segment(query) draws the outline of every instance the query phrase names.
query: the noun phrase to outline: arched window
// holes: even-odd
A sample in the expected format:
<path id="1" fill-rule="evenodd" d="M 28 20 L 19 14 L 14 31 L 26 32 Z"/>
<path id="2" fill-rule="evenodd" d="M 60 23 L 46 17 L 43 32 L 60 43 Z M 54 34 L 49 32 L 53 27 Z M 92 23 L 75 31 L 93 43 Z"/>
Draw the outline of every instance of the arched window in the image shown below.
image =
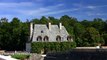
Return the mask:
<path id="1" fill-rule="evenodd" d="M 42 41 L 42 37 L 40 36 L 38 36 L 37 39 L 37 41 Z"/>
<path id="2" fill-rule="evenodd" d="M 45 36 L 43 40 L 47 42 L 49 41 L 49 37 L 47 36 Z"/>
<path id="3" fill-rule="evenodd" d="M 72 41 L 72 37 L 71 36 L 67 36 L 67 40 L 70 41 Z"/>
<path id="4" fill-rule="evenodd" d="M 56 36 L 56 41 L 60 42 L 61 41 L 61 37 L 59 36 L 60 35 Z"/>

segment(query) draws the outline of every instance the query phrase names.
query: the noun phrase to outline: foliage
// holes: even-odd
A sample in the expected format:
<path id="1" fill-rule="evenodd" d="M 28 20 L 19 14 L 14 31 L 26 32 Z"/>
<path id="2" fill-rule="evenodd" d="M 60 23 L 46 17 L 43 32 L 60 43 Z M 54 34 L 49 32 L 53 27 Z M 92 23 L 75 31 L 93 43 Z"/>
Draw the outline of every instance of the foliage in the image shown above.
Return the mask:
<path id="1" fill-rule="evenodd" d="M 34 52 L 38 53 L 41 53 L 41 49 L 42 51 L 43 49 L 44 53 L 49 52 L 56 52 L 69 50 L 76 47 L 76 46 L 75 42 L 33 42 L 31 46 L 32 49 L 31 50 L 34 54 Z"/>
<path id="2" fill-rule="evenodd" d="M 30 55 L 20 54 L 15 54 L 10 56 L 12 56 L 12 58 L 20 59 L 21 60 L 27 59 L 31 56 Z"/>
<path id="3" fill-rule="evenodd" d="M 14 19 L 10 22 L 4 22 L 6 21 L 0 22 L 0 48 L 6 50 L 24 50 L 25 48 L 25 43 L 27 42 L 28 38 L 27 38 L 29 35 L 29 25 L 28 27 L 29 23 L 23 23 L 17 18 L 12 18 Z"/>

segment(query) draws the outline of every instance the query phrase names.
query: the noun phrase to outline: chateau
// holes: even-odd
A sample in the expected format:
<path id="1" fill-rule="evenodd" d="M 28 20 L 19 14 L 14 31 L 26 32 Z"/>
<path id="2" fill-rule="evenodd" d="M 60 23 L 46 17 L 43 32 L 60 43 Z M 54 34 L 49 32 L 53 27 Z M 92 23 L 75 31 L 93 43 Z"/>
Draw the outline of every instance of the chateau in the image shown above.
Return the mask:
<path id="1" fill-rule="evenodd" d="M 35 24 L 31 23 L 30 26 L 30 36 L 29 43 L 26 43 L 26 51 L 30 52 L 31 50 L 31 42 L 72 42 L 73 41 L 72 36 L 70 36 L 64 26 L 62 26 L 62 23 L 59 23 L 59 25 L 52 25 L 51 23 L 45 24 Z"/>

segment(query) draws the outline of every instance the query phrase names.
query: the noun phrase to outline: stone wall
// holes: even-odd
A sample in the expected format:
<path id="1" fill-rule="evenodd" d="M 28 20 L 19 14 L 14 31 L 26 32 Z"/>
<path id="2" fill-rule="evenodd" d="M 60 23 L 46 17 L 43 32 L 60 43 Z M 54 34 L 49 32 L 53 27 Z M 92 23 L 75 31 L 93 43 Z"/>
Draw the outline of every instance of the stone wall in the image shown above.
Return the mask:
<path id="1" fill-rule="evenodd" d="M 74 49 L 74 50 L 67 52 L 51 53 L 47 54 L 47 56 L 43 59 L 46 60 L 107 60 L 107 49 Z"/>

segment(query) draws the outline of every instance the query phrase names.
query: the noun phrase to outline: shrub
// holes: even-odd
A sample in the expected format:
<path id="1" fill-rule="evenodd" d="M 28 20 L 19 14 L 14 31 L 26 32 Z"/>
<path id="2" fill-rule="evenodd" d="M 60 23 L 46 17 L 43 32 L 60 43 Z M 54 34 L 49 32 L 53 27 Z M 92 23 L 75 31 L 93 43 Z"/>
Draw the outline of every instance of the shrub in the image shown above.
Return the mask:
<path id="1" fill-rule="evenodd" d="M 31 52 L 36 53 L 41 53 L 41 50 L 45 51 L 44 52 L 44 53 L 49 52 L 59 52 L 69 50 L 76 47 L 76 46 L 75 42 L 33 42 L 31 45 Z"/>
<path id="2" fill-rule="evenodd" d="M 30 57 L 30 55 L 20 54 L 15 54 L 10 56 L 13 56 L 11 57 L 22 60 L 26 59 Z"/>

